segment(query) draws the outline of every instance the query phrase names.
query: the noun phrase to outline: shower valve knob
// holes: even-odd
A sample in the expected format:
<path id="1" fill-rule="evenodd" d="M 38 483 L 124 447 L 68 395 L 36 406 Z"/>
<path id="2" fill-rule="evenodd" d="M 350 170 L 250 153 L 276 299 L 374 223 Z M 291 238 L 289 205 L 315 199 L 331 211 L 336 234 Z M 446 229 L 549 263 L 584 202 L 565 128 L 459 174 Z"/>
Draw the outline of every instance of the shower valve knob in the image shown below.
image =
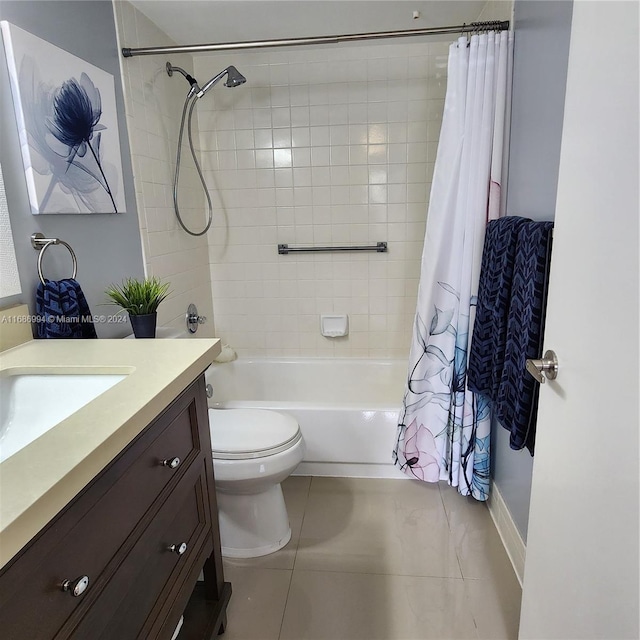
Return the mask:
<path id="1" fill-rule="evenodd" d="M 186 320 L 187 328 L 190 333 L 196 333 L 198 325 L 206 323 L 207 318 L 198 314 L 198 310 L 195 304 L 191 303 L 187 309 Z"/>

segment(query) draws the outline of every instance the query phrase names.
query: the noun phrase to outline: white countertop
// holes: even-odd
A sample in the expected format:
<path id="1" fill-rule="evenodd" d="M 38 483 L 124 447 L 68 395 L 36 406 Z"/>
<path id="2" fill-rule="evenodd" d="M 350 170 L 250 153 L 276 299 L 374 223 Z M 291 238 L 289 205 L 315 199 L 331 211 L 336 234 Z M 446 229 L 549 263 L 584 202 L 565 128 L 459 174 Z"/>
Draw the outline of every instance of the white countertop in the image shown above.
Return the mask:
<path id="1" fill-rule="evenodd" d="M 127 373 L 126 378 L 58 424 L 36 440 L 0 464 L 0 567 L 5 564 L 63 508 L 67 503 L 105 467 L 210 364 L 220 351 L 220 341 L 216 339 L 166 340 L 71 340 L 31 341 L 0 353 L 0 371 L 28 369 L 30 373 L 81 373 L 90 369 L 92 373 Z"/>

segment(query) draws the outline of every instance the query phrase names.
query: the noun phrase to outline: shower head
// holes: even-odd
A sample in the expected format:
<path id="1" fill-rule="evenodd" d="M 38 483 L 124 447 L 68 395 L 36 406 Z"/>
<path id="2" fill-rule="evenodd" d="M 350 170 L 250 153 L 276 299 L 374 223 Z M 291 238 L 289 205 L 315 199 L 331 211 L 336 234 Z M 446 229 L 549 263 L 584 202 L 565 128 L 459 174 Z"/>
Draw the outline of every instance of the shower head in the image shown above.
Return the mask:
<path id="1" fill-rule="evenodd" d="M 171 77 L 174 72 L 178 72 L 185 77 L 191 86 L 189 97 L 195 94 L 197 98 L 201 98 L 210 89 L 226 75 L 225 86 L 233 88 L 245 83 L 246 79 L 233 65 L 226 68 L 210 80 L 201 88 L 195 79 L 183 69 L 179 67 L 171 65 L 168 61 L 166 65 L 167 74 Z"/>
<path id="2" fill-rule="evenodd" d="M 228 87 L 236 87 L 246 82 L 246 78 L 233 66 L 229 66 L 211 79 L 195 94 L 199 99 L 210 89 L 226 75 L 227 75 L 227 79 L 224 84 Z"/>
<path id="3" fill-rule="evenodd" d="M 200 88 L 198 85 L 196 80 L 189 74 L 185 70 L 180 67 L 174 66 L 169 62 L 166 62 L 166 69 L 167 73 L 171 78 L 176 70 L 187 79 L 191 86 L 190 95 L 200 92 Z"/>
<path id="4" fill-rule="evenodd" d="M 245 83 L 247 79 L 233 66 L 229 66 L 227 69 L 227 79 L 224 86 L 231 87 L 235 87 Z"/>

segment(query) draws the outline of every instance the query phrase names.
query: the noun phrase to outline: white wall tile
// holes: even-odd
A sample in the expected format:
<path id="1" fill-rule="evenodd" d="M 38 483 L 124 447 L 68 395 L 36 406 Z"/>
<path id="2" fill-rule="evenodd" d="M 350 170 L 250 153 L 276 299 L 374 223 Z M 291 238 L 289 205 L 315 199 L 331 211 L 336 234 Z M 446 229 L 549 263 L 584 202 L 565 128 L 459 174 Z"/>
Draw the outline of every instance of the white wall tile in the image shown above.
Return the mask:
<path id="1" fill-rule="evenodd" d="M 158 309 L 160 325 L 182 326 L 187 305 L 195 301 L 201 314 L 210 320 L 198 333 L 204 337 L 215 335 L 207 237 L 193 238 L 180 229 L 174 216 L 171 192 L 180 114 L 188 86 L 179 75 L 170 78 L 164 69 L 165 60 L 130 58 L 123 63 L 123 85 L 141 233 L 147 275 L 158 275 L 171 283 L 171 295 Z M 128 46 L 146 46 L 149 42 L 173 44 L 169 37 L 129 3 L 118 1 L 115 6 L 119 35 Z M 194 165 L 185 153 L 181 175 L 180 205 L 186 219 L 192 218 L 204 227 L 203 194 L 193 188 L 196 178 Z M 237 143 L 233 121 L 233 112 L 215 115 L 216 131 L 224 145 L 235 153 Z M 173 63 L 193 72 L 193 62 L 190 56 L 181 55 L 171 59 Z M 194 138 L 199 139 L 198 122 L 194 118 Z M 200 141 L 215 141 L 215 135 Z"/>
<path id="2" fill-rule="evenodd" d="M 133 59 L 125 83 L 136 178 L 148 271 L 169 275 L 181 289 L 166 307 L 169 322 L 178 322 L 181 306 L 190 295 L 204 296 L 204 314 L 214 316 L 205 290 L 213 293 L 217 334 L 233 345 L 241 355 L 406 357 L 415 307 L 428 198 L 446 85 L 447 43 L 386 44 L 335 48 L 307 47 L 289 51 L 241 52 L 178 58 L 173 62 L 194 71 L 197 78 L 206 78 L 232 63 L 249 79 L 246 85 L 232 91 L 217 89 L 198 102 L 199 146 L 216 209 L 208 240 L 183 237 L 172 215 L 171 186 L 178 118 L 187 85 L 162 75 L 162 61 Z M 277 254 L 276 243 L 328 245 L 332 243 L 361 244 L 383 240 L 389 242 L 389 253 Z M 184 216 L 202 221 L 205 213 L 194 167 L 184 164 Z M 319 313 L 349 313 L 351 336 L 337 341 L 319 335 Z M 126 12 L 141 24 L 135 35 L 156 42 L 167 38 L 126 2 Z M 154 99 L 141 95 L 139 87 L 149 85 Z"/>

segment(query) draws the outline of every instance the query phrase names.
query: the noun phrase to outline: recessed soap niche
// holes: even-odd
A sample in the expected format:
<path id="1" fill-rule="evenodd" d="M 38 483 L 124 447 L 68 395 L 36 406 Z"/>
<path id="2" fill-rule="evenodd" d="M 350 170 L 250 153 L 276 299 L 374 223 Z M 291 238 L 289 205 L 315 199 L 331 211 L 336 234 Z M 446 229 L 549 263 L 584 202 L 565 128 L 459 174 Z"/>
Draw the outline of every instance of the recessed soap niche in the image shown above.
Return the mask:
<path id="1" fill-rule="evenodd" d="M 339 315 L 334 315 L 322 314 L 320 317 L 320 322 L 321 334 L 326 337 L 332 338 L 348 336 L 349 331 L 349 319 L 347 314 Z"/>

